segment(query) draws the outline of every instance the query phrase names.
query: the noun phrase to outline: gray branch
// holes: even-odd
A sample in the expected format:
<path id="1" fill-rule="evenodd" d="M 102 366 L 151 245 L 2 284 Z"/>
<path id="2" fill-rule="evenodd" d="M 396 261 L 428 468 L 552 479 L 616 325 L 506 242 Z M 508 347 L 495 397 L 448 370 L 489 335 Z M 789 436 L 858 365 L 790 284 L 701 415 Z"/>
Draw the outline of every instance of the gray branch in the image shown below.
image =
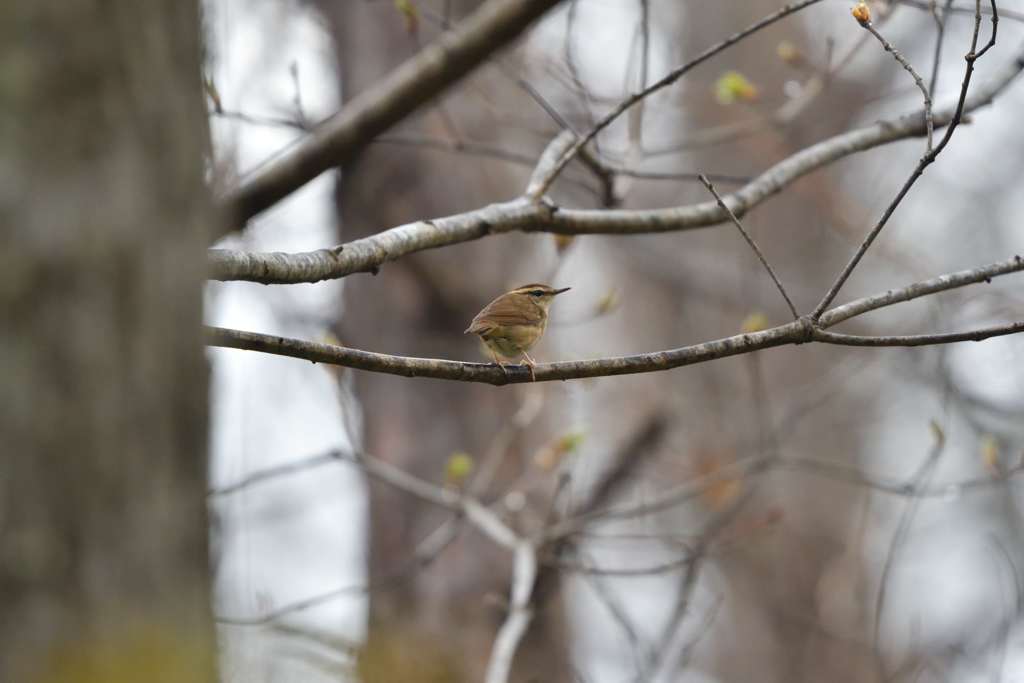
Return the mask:
<path id="1" fill-rule="evenodd" d="M 653 210 L 573 210 L 522 198 L 447 217 L 402 225 L 335 248 L 302 253 L 262 253 L 225 250 L 209 250 L 210 278 L 217 280 L 241 280 L 272 284 L 306 283 L 338 278 L 361 272 L 375 272 L 383 264 L 415 252 L 471 241 L 490 235 L 516 231 L 570 234 L 633 234 L 689 230 L 717 225 L 729 221 L 729 215 L 714 201 Z M 924 111 L 919 112 L 849 131 L 810 146 L 782 160 L 739 189 L 722 197 L 738 218 L 809 173 L 855 153 L 904 139 L 926 134 Z M 1000 68 L 991 80 L 972 91 L 963 104 L 964 113 L 990 104 L 1024 68 L 1024 47 L 1013 60 Z M 941 127 L 951 122 L 958 109 L 955 102 L 933 111 L 934 126 Z"/>
<path id="2" fill-rule="evenodd" d="M 374 86 L 359 94 L 333 117 L 320 125 L 296 147 L 258 173 L 224 200 L 228 230 L 240 227 L 250 218 L 268 208 L 325 171 L 350 160 L 376 137 L 429 100 L 436 97 L 483 61 L 521 34 L 532 23 L 560 0 L 489 0 L 450 31 L 445 33 Z"/>

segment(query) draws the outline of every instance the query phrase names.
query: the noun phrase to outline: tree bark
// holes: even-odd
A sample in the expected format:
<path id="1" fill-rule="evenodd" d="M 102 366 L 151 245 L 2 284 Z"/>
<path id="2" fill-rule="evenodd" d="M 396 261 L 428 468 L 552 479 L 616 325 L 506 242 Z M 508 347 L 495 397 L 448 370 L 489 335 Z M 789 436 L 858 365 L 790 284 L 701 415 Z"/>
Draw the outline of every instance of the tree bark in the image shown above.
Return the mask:
<path id="1" fill-rule="evenodd" d="M 205 506 L 207 378 L 200 327 L 205 255 L 211 212 L 202 172 L 208 140 L 200 81 L 200 21 L 197 3 L 102 3 L 85 0 L 36 0 L 0 4 L 0 307 L 6 320 L 0 327 L 0 432 L 4 450 L 0 475 L 0 681 L 215 681 Z"/>

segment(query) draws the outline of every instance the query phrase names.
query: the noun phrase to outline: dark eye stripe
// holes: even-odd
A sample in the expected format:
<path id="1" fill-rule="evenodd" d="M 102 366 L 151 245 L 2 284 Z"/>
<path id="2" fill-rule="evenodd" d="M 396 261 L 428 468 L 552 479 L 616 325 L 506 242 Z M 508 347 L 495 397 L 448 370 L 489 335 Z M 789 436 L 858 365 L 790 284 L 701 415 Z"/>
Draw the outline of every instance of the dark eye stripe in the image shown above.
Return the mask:
<path id="1" fill-rule="evenodd" d="M 537 297 L 542 296 L 544 292 L 541 290 L 534 290 L 530 292 L 531 295 Z"/>

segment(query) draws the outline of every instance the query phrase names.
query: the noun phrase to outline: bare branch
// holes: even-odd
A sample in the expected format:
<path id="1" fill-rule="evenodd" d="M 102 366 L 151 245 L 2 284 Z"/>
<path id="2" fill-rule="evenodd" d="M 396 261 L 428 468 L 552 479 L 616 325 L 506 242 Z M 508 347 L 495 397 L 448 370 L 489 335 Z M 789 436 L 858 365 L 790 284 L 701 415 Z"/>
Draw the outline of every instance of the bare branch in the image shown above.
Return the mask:
<path id="1" fill-rule="evenodd" d="M 780 20 L 811 5 L 816 4 L 822 0 L 802 0 L 783 7 L 779 10 L 707 49 L 695 58 L 673 70 L 659 80 L 624 99 L 614 108 L 599 120 L 585 135 L 581 136 L 544 178 L 540 188 L 541 194 L 547 191 L 558 175 L 577 153 L 623 113 L 652 94 L 672 84 L 695 67 L 747 37 Z"/>
<path id="2" fill-rule="evenodd" d="M 813 333 L 815 341 L 836 345 L 876 347 L 907 347 L 946 344 L 967 341 L 981 341 L 994 337 L 1014 334 L 1024 331 L 1024 322 L 1016 322 L 1007 324 L 991 326 L 963 332 L 955 333 L 892 336 L 868 336 L 841 334 L 817 330 Z"/>
<path id="3" fill-rule="evenodd" d="M 899 4 L 921 10 L 931 11 L 931 3 L 936 0 L 894 0 Z M 1000 16 L 1020 22 L 1024 22 L 1024 13 L 1004 9 L 1000 11 Z M 974 16 L 976 12 L 974 7 L 968 7 L 954 6 L 951 10 L 952 13 Z M 994 12 L 987 8 L 982 8 L 982 14 L 992 16 Z M 970 0 L 966 4 L 973 4 Z"/>
<path id="4" fill-rule="evenodd" d="M 854 486 L 861 486 L 893 496 L 954 501 L 965 495 L 989 489 L 1024 474 L 1024 463 L 1019 464 L 996 476 L 984 476 L 951 483 L 928 486 L 866 475 L 862 470 L 824 459 L 770 454 L 740 459 L 708 474 L 693 478 L 685 483 L 650 496 L 642 502 L 606 507 L 568 518 L 545 530 L 545 540 L 551 541 L 567 536 L 579 534 L 590 521 L 638 518 L 681 505 L 700 496 L 725 481 L 748 480 L 776 470 L 797 471 Z"/>
<path id="5" fill-rule="evenodd" d="M 573 145 L 578 136 L 572 129 L 565 129 L 550 142 L 541 155 L 534 169 L 524 194 L 526 198 L 536 201 L 543 195 L 544 189 L 543 183 L 545 178 L 558 163 L 567 150 Z"/>
<path id="6" fill-rule="evenodd" d="M 354 454 L 341 451 L 332 451 L 331 456 L 339 460 L 348 462 L 361 468 L 369 475 L 421 500 L 460 514 L 497 544 L 511 548 L 515 546 L 516 535 L 498 516 L 474 498 L 418 478 L 387 462 L 364 453 Z"/>
<path id="7" fill-rule="evenodd" d="M 635 673 L 639 676 L 642 672 L 642 660 L 649 656 L 645 654 L 645 646 L 635 628 L 626 610 L 600 576 L 588 573 L 583 573 L 582 578 L 591 588 L 598 601 L 604 605 L 611 618 L 619 627 L 628 642 L 631 655 L 635 669 Z"/>
<path id="8" fill-rule="evenodd" d="M 740 335 L 676 349 L 636 355 L 585 361 L 569 361 L 536 365 L 533 376 L 526 366 L 507 366 L 504 370 L 493 364 L 406 357 L 371 352 L 271 335 L 207 326 L 207 343 L 211 345 L 269 353 L 394 375 L 486 383 L 495 385 L 575 379 L 661 371 L 772 347 L 810 341 L 810 330 L 801 321 L 788 324 L 760 332 Z"/>
<path id="9" fill-rule="evenodd" d="M 273 284 L 311 282 L 342 277 L 359 272 L 375 272 L 382 264 L 419 251 L 471 241 L 490 235 L 517 231 L 571 234 L 632 234 L 677 231 L 707 227 L 729 220 L 726 212 L 714 201 L 654 210 L 572 210 L 519 199 L 448 217 L 406 224 L 332 249 L 290 254 L 210 250 L 210 278 L 218 280 L 241 280 Z M 854 153 L 925 133 L 924 116 L 922 111 L 843 133 L 805 148 L 779 162 L 736 191 L 722 196 L 738 217 L 779 192 L 804 175 Z M 958 116 L 988 104 L 1012 82 L 1024 67 L 1024 46 L 1015 58 L 1000 68 L 991 80 L 974 89 L 961 106 L 949 105 L 932 112 L 936 127 L 945 125 Z"/>
<path id="10" fill-rule="evenodd" d="M 706 176 L 700 174 L 699 179 L 714 197 L 722 210 L 726 211 L 730 219 L 740 232 L 745 240 L 755 253 L 757 257 L 765 268 L 781 294 L 795 319 L 799 319 L 800 315 L 774 270 L 756 243 L 744 228 L 733 212 L 722 199 Z"/>
<path id="11" fill-rule="evenodd" d="M 928 295 L 977 283 L 988 282 L 995 277 L 1024 270 L 1024 259 L 1019 254 L 1008 259 L 983 266 L 951 273 L 919 282 L 897 290 L 890 290 L 882 294 L 859 299 L 834 308 L 823 314 L 819 319 L 820 325 L 825 328 L 831 327 L 850 318 L 897 303 L 908 301 Z"/>
<path id="12" fill-rule="evenodd" d="M 460 529 L 460 516 L 449 519 L 438 527 L 419 543 L 411 558 L 398 569 L 389 575 L 382 577 L 374 577 L 369 583 L 342 586 L 293 602 L 281 606 L 261 615 L 250 617 L 217 616 L 217 624 L 235 626 L 262 626 L 272 624 L 291 614 L 313 608 L 350 595 L 362 595 L 394 586 L 410 578 L 413 571 L 423 569 L 433 563 L 457 536 Z"/>
<path id="13" fill-rule="evenodd" d="M 873 649 L 881 680 L 888 680 L 885 664 L 880 647 L 881 622 L 885 607 L 889 578 L 908 534 L 921 500 L 915 497 L 910 499 L 900 518 L 884 560 L 874 607 L 872 636 Z M 915 488 L 923 485 L 930 479 L 934 472 L 945 446 L 945 436 L 939 427 L 933 422 L 934 431 L 936 432 L 935 441 L 926 458 L 911 480 L 911 486 Z"/>
<path id="14" fill-rule="evenodd" d="M 710 547 L 753 497 L 753 491 L 749 491 L 716 515 L 705 525 L 693 549 L 691 558 L 683 577 L 680 591 L 673 610 L 659 640 L 651 650 L 652 656 L 647 664 L 648 680 L 655 680 L 671 650 L 672 644 L 675 639 L 687 613 L 692 606 L 693 596 Z"/>
<path id="15" fill-rule="evenodd" d="M 932 67 L 928 91 L 933 99 L 937 89 L 938 79 L 941 62 L 941 56 L 946 34 L 946 28 L 953 2 L 953 0 L 945 0 L 941 14 L 933 10 L 937 25 L 937 31 L 936 42 L 932 62 Z"/>
<path id="16" fill-rule="evenodd" d="M 538 364 L 531 375 L 526 367 L 510 366 L 505 371 L 492 364 L 397 356 L 264 334 L 212 327 L 206 328 L 208 345 L 263 352 L 394 375 L 486 383 L 497 385 L 535 381 L 550 381 L 662 371 L 773 347 L 814 341 L 842 344 L 857 337 L 825 333 L 824 328 L 862 313 L 928 294 L 953 289 L 1001 275 L 1024 270 L 1024 259 L 1016 257 L 1009 260 L 916 283 L 900 289 L 854 301 L 824 314 L 817 324 L 806 318 L 758 332 L 734 336 L 680 348 L 622 357 Z M 956 340 L 947 335 L 934 335 L 931 344 L 972 339 L 972 335 L 1008 334 L 1017 331 L 1003 327 L 963 333 Z M 890 343 L 868 345 L 920 345 L 920 338 L 908 337 L 900 344 L 898 338 L 888 338 Z"/>
<path id="17" fill-rule="evenodd" d="M 869 19 L 858 23 L 881 43 L 886 52 L 891 53 L 896 61 L 910 74 L 916 85 L 922 93 L 924 102 L 924 114 L 927 140 L 926 151 L 931 151 L 933 147 L 933 131 L 934 125 L 932 113 L 932 100 L 931 93 L 921 77 L 905 57 L 881 35 Z M 940 47 L 941 45 L 941 31 L 940 33 Z"/>
<path id="18" fill-rule="evenodd" d="M 224 200 L 228 219 L 226 229 L 235 229 L 323 172 L 350 160 L 374 138 L 408 115 L 425 102 L 437 96 L 488 57 L 520 35 L 532 23 L 560 0 L 489 0 L 459 24 L 372 87 L 358 95 L 334 116 L 321 124 L 297 146 L 260 172 Z"/>
<path id="19" fill-rule="evenodd" d="M 837 295 L 881 231 L 916 182 L 945 148 L 962 119 L 968 99 L 968 92 L 976 61 L 995 44 L 998 17 L 994 0 L 992 0 L 993 22 L 993 30 L 989 41 L 981 51 L 976 51 L 978 42 L 981 19 L 980 0 L 976 0 L 976 14 L 970 49 L 965 56 L 966 66 L 957 104 L 944 134 L 938 145 L 926 152 L 874 227 L 864 239 L 811 315 L 816 321 Z M 1018 56 L 1016 62 L 1018 66 L 1024 67 L 1024 58 Z"/>
<path id="20" fill-rule="evenodd" d="M 265 468 L 257 471 L 235 483 L 222 487 L 209 490 L 207 495 L 211 497 L 218 497 L 232 494 L 258 483 L 274 480 L 280 477 L 305 471 L 339 461 L 339 451 L 331 451 L 281 465 Z"/>

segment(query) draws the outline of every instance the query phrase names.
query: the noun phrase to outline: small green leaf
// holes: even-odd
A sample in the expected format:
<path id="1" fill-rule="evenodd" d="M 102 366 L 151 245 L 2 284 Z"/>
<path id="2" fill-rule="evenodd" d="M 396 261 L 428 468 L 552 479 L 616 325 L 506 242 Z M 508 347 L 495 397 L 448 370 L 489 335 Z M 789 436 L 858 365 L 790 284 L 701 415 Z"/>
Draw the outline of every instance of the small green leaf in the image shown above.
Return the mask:
<path id="1" fill-rule="evenodd" d="M 445 478 L 447 483 L 452 485 L 459 486 L 465 481 L 472 472 L 476 463 L 470 454 L 460 451 L 451 454 L 447 461 L 445 468 Z"/>
<path id="2" fill-rule="evenodd" d="M 728 71 L 717 80 L 715 86 L 716 97 L 720 104 L 728 105 L 738 101 L 752 102 L 758 98 L 759 92 L 757 87 L 743 75 L 736 71 Z"/>

